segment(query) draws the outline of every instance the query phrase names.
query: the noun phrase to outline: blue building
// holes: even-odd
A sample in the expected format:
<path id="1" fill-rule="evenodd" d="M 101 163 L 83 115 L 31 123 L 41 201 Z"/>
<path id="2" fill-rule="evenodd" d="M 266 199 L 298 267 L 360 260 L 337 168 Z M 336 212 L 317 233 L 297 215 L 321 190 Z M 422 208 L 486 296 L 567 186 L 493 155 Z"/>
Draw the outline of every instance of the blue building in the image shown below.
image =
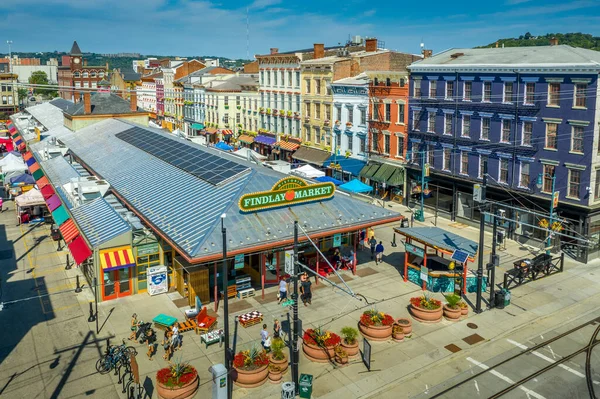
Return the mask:
<path id="1" fill-rule="evenodd" d="M 454 221 L 478 222 L 480 215 L 473 198 L 473 184 L 481 182 L 486 164 L 488 176 L 487 199 L 504 204 L 507 217 L 515 221 L 505 225 L 509 237 L 522 241 L 546 239 L 546 232 L 535 228 L 549 213 L 555 175 L 555 192 L 559 192 L 557 215 L 566 221 L 563 232 L 575 237 L 586 236 L 596 243 L 587 248 L 574 240 L 562 239 L 560 245 L 565 252 L 582 261 L 598 256 L 598 237 L 600 233 L 600 172 L 598 133 L 600 105 L 598 101 L 598 74 L 600 70 L 600 52 L 561 45 L 538 47 L 469 49 L 451 49 L 410 65 L 411 93 L 409 123 L 409 146 L 410 156 L 408 189 L 415 195 L 409 197 L 408 202 L 419 203 L 421 163 L 428 163 L 430 167 L 426 205 L 449 215 Z M 536 213 L 516 211 L 513 207 L 526 208 Z M 555 250 L 560 244 L 555 239 Z"/>

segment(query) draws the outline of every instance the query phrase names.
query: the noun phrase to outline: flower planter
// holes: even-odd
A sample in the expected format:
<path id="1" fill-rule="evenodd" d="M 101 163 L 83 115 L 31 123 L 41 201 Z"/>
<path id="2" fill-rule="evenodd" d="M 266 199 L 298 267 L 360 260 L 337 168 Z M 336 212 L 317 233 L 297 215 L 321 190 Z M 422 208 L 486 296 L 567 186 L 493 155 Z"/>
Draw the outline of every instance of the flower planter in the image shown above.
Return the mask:
<path id="1" fill-rule="evenodd" d="M 322 347 L 308 343 L 305 341 L 303 341 L 303 351 L 306 357 L 313 362 L 326 363 L 330 362 L 335 356 L 335 346 L 327 347 Z"/>
<path id="2" fill-rule="evenodd" d="M 405 334 L 403 333 L 392 333 L 392 339 L 397 342 L 402 342 L 404 339 Z"/>
<path id="3" fill-rule="evenodd" d="M 199 384 L 199 378 L 197 374 L 194 379 L 188 383 L 180 387 L 170 387 L 163 384 L 157 381 L 157 394 L 160 399 L 184 399 L 193 398 L 196 394 L 198 390 Z"/>
<path id="4" fill-rule="evenodd" d="M 386 341 L 391 337 L 392 333 L 392 325 L 385 326 L 370 326 L 366 325 L 361 322 L 359 322 L 358 326 L 360 331 L 362 335 L 371 340 L 376 341 Z"/>
<path id="5" fill-rule="evenodd" d="M 443 307 L 443 314 L 446 319 L 450 321 L 457 321 L 460 319 L 461 315 L 461 311 L 460 307 L 455 308 L 457 309 L 450 308 L 446 303 Z"/>
<path id="6" fill-rule="evenodd" d="M 234 376 L 234 383 L 238 386 L 246 388 L 252 388 L 257 387 L 263 385 L 266 381 L 269 373 L 268 364 L 253 370 L 247 370 L 235 367 L 234 367 L 237 375 Z"/>
<path id="7" fill-rule="evenodd" d="M 443 313 L 443 308 L 440 306 L 439 308 L 432 310 L 417 307 L 411 304 L 409 309 L 412 316 L 418 321 L 426 323 L 436 323 L 442 320 Z"/>
<path id="8" fill-rule="evenodd" d="M 412 322 L 410 319 L 406 318 L 401 318 L 397 319 L 396 323 L 402 327 L 404 336 L 409 337 L 412 335 Z"/>
<path id="9" fill-rule="evenodd" d="M 347 344 L 343 339 L 340 345 L 348 355 L 351 358 L 357 356 L 359 353 L 359 345 L 358 340 L 355 340 L 354 344 Z"/>
<path id="10" fill-rule="evenodd" d="M 464 307 L 466 308 L 461 308 L 461 316 L 465 316 L 468 315 L 469 309 L 468 307 Z"/>
<path id="11" fill-rule="evenodd" d="M 281 369 L 281 373 L 283 374 L 287 371 L 289 362 L 287 358 L 288 357 L 284 357 L 282 360 L 277 360 L 273 358 L 271 354 L 269 354 L 269 363 L 275 366 L 277 366 Z"/>
<path id="12" fill-rule="evenodd" d="M 348 364 L 349 361 L 349 357 L 347 356 L 342 356 L 336 355 L 335 358 L 336 363 L 337 363 L 340 365 L 344 365 Z"/>
<path id="13" fill-rule="evenodd" d="M 281 383 L 280 382 L 282 378 L 282 373 L 280 372 L 272 372 L 270 371 L 268 375 L 269 382 L 275 384 Z"/>

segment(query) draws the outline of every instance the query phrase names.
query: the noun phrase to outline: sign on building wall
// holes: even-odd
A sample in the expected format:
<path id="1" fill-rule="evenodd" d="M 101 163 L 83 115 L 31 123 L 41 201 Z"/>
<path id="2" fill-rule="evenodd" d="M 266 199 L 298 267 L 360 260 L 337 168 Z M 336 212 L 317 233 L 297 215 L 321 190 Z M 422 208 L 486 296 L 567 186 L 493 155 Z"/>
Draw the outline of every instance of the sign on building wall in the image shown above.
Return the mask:
<path id="1" fill-rule="evenodd" d="M 338 234 L 334 234 L 333 239 L 333 247 L 340 247 L 341 245 L 341 237 L 342 239 L 341 233 L 336 233 Z"/>
<path id="2" fill-rule="evenodd" d="M 239 201 L 239 207 L 242 212 L 253 212 L 266 210 L 279 207 L 291 206 L 314 201 L 326 200 L 333 197 L 335 190 L 335 185 L 331 182 L 308 185 L 306 181 L 297 177 L 287 177 L 277 182 L 270 191 L 252 193 L 243 195 Z"/>
<path id="3" fill-rule="evenodd" d="M 239 254 L 235 256 L 235 261 L 234 265 L 235 269 L 243 269 L 244 267 L 244 254 Z"/>
<path id="4" fill-rule="evenodd" d="M 137 256 L 144 256 L 158 253 L 159 251 L 159 247 L 158 243 L 154 243 L 150 244 L 146 244 L 135 247 L 137 248 Z"/>
<path id="5" fill-rule="evenodd" d="M 405 250 L 410 253 L 411 253 L 420 257 L 424 257 L 424 250 L 421 248 L 420 248 L 408 243 L 405 243 Z"/>

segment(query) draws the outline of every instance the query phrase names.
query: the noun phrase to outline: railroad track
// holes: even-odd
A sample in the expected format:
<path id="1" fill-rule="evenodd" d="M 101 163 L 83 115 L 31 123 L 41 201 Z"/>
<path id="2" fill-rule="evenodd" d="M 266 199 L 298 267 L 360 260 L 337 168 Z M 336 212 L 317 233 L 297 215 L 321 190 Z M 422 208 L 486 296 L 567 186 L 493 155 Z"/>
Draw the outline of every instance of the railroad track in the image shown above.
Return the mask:
<path id="1" fill-rule="evenodd" d="M 417 398 L 443 398 L 486 397 L 492 399 L 503 397 L 508 398 L 519 397 L 540 399 L 572 396 L 574 398 L 589 397 L 595 399 L 600 395 L 600 375 L 594 376 L 592 372 L 592 356 L 593 348 L 600 343 L 598 336 L 600 332 L 600 316 L 547 339 L 542 336 L 543 341 L 529 346 L 507 339 L 517 352 L 497 361 L 492 360 L 484 363 L 469 357 L 465 359 L 474 366 L 468 371 L 431 389 Z"/>

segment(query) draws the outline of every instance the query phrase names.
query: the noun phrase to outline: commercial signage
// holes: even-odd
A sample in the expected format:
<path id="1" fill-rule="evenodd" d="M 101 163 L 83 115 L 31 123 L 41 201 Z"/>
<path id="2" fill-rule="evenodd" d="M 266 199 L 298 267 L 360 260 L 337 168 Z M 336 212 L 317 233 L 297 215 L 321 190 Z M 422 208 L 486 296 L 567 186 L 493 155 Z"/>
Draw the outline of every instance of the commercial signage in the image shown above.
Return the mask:
<path id="1" fill-rule="evenodd" d="M 428 280 L 428 275 L 429 271 L 427 267 L 423 266 L 421 266 L 420 271 L 420 276 L 421 280 L 427 282 Z"/>
<path id="2" fill-rule="evenodd" d="M 342 239 L 341 233 L 336 233 L 338 234 L 334 234 L 333 239 L 333 247 L 340 247 L 341 245 L 341 237 Z"/>
<path id="3" fill-rule="evenodd" d="M 244 267 L 244 254 L 237 254 L 239 255 L 235 255 L 235 260 L 234 267 L 236 270 L 245 268 Z"/>
<path id="4" fill-rule="evenodd" d="M 148 244 L 137 246 L 137 256 L 143 256 L 158 253 L 159 251 L 159 247 L 158 243 L 154 243 L 152 244 Z"/>
<path id="5" fill-rule="evenodd" d="M 420 248 L 408 243 L 405 243 L 405 247 L 406 251 L 415 255 L 422 257 L 424 257 L 424 250 L 421 248 Z"/>
<path id="6" fill-rule="evenodd" d="M 559 191 L 555 191 L 553 194 L 553 208 L 556 208 L 558 205 L 560 192 Z"/>
<path id="7" fill-rule="evenodd" d="M 331 182 L 308 185 L 306 181 L 297 177 L 286 177 L 275 184 L 270 191 L 252 193 L 243 195 L 239 201 L 239 207 L 242 212 L 253 212 L 266 210 L 279 207 L 290 206 L 313 201 L 327 200 L 333 197 L 335 190 L 335 185 Z"/>
<path id="8" fill-rule="evenodd" d="M 476 183 L 476 184 L 473 185 L 473 200 L 476 202 L 482 202 L 482 189 L 481 185 Z"/>
<path id="9" fill-rule="evenodd" d="M 424 166 L 424 177 L 429 177 L 430 175 L 430 164 L 428 163 L 427 162 Z"/>
<path id="10" fill-rule="evenodd" d="M 289 251 L 285 251 L 285 266 L 284 270 L 287 275 L 293 276 L 294 274 L 294 251 L 292 250 L 287 250 Z"/>

